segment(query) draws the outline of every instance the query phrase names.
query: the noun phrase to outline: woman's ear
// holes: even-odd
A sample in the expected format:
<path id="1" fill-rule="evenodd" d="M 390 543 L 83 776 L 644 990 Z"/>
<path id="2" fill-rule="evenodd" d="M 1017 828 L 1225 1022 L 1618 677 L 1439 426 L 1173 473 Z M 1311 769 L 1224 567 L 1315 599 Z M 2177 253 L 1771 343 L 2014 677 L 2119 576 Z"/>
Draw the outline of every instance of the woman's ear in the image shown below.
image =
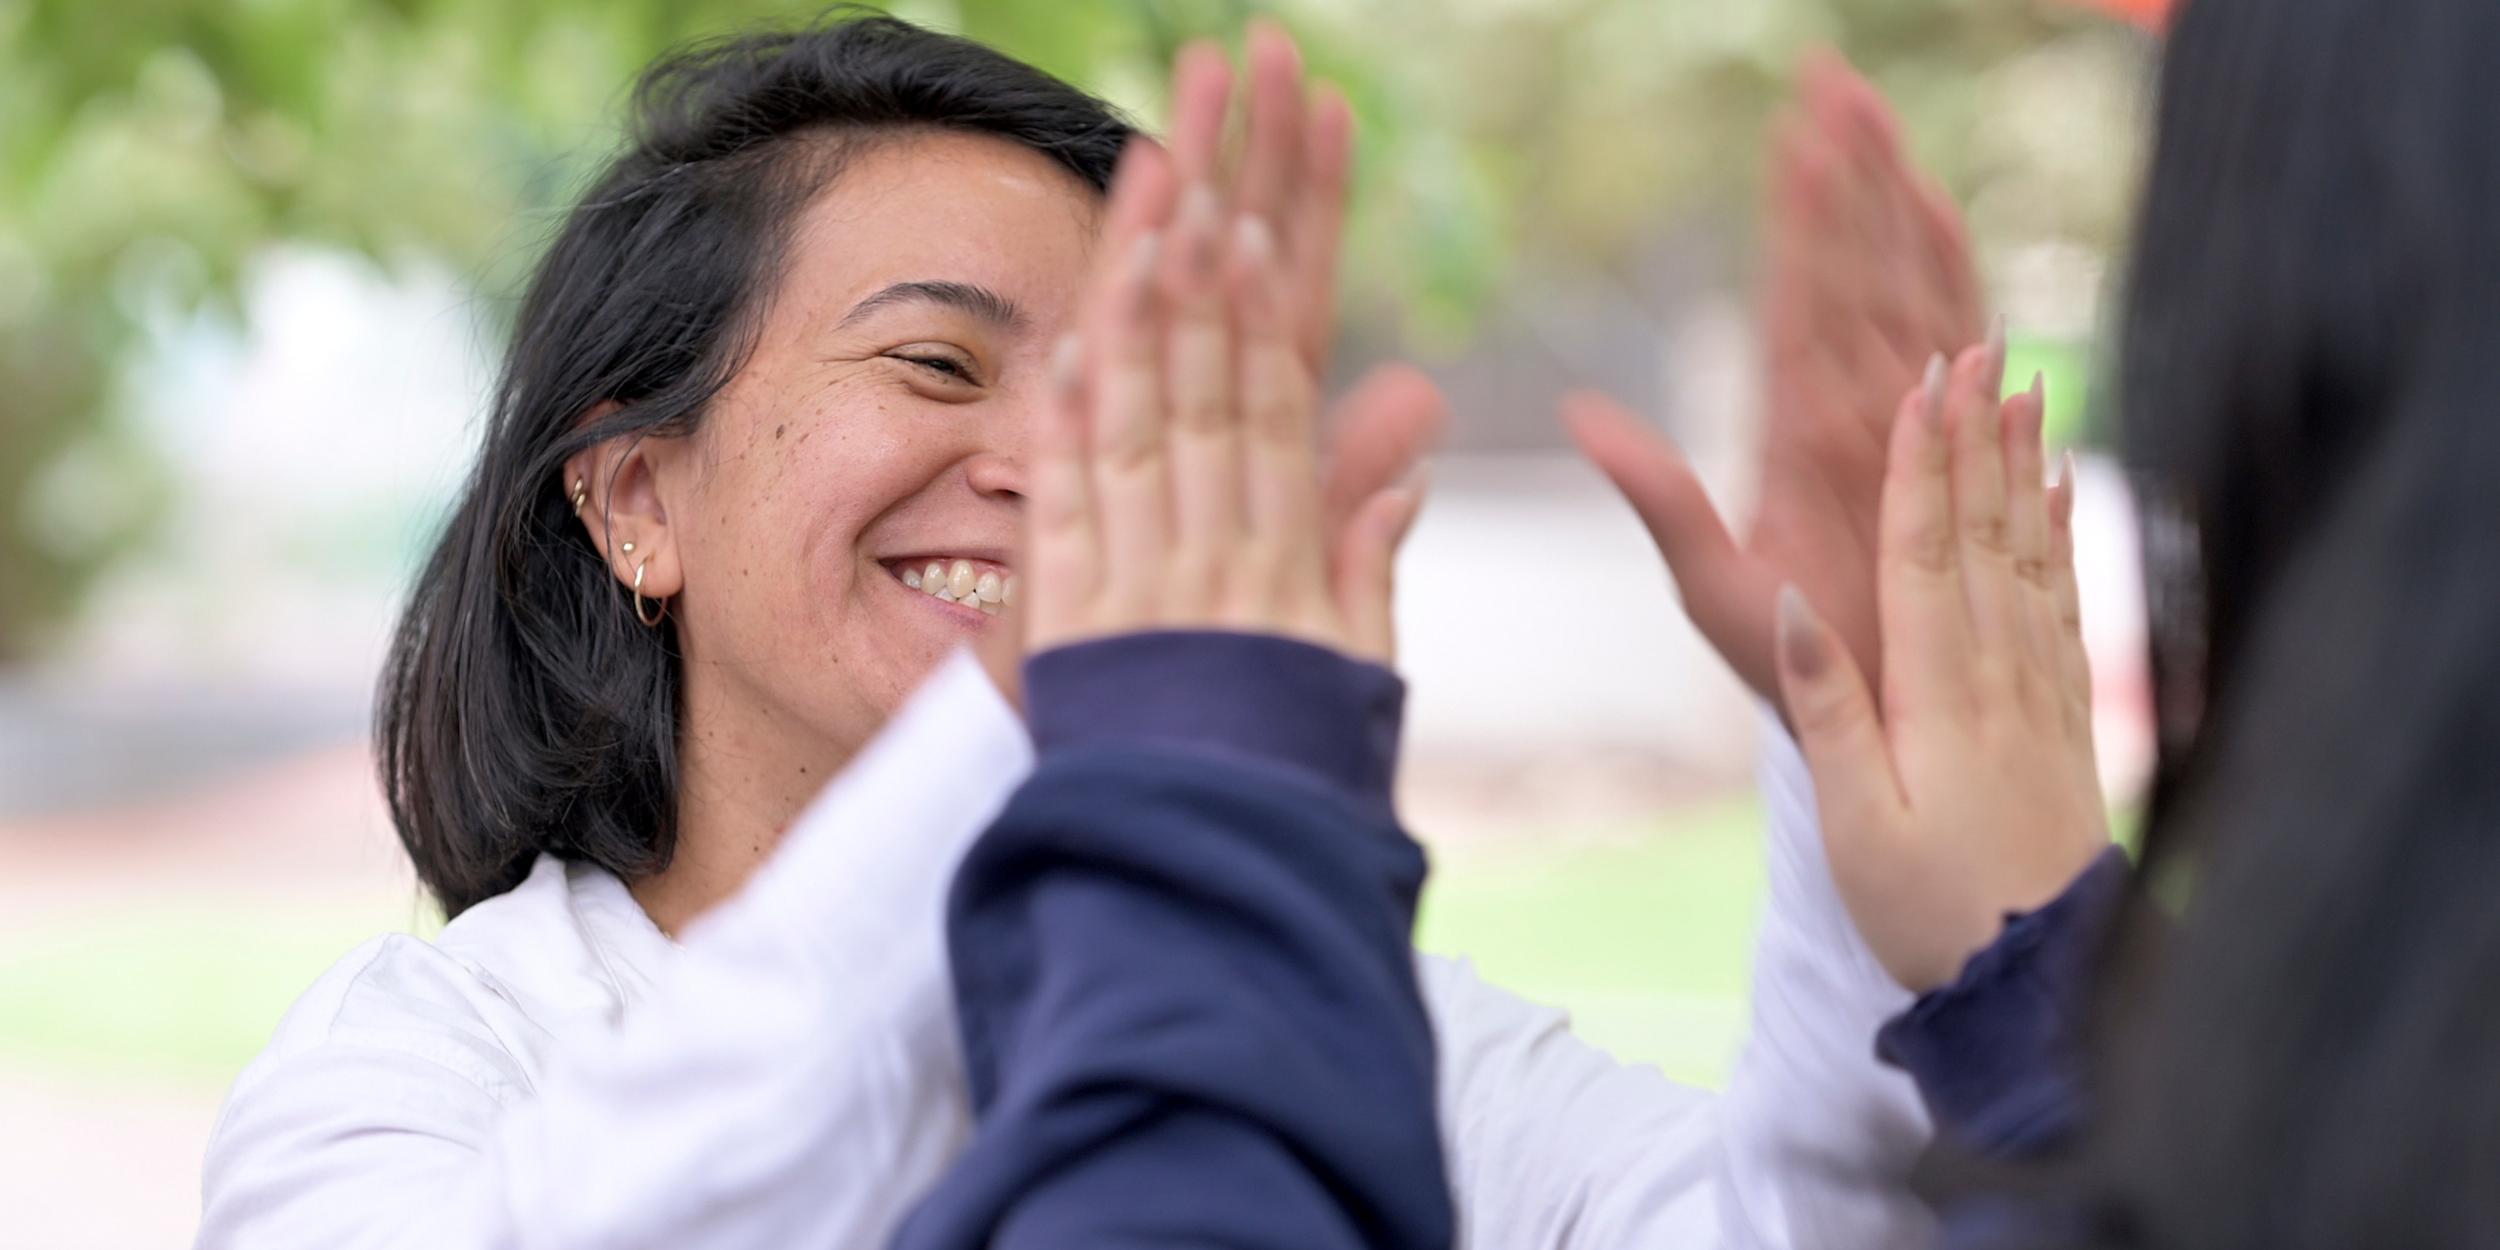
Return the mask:
<path id="1" fill-rule="evenodd" d="M 630 431 L 587 448 L 566 461 L 564 488 L 591 540 L 621 584 L 638 590 L 647 599 L 662 600 L 679 593 L 684 583 L 670 524 L 664 461 L 673 461 L 683 441 Z M 585 415 L 583 424 L 593 423 L 616 409 L 616 403 L 604 402 Z"/>

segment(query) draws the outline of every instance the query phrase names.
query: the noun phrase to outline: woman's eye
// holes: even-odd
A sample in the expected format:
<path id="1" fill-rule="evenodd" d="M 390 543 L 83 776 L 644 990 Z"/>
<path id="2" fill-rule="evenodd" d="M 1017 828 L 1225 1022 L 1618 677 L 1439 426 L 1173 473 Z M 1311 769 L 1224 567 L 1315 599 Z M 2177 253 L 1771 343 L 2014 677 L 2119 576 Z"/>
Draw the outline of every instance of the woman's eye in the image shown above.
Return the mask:
<path id="1" fill-rule="evenodd" d="M 895 358 L 909 362 L 922 369 L 956 382 L 971 383 L 976 380 L 968 363 L 952 356 L 899 352 L 894 354 Z"/>

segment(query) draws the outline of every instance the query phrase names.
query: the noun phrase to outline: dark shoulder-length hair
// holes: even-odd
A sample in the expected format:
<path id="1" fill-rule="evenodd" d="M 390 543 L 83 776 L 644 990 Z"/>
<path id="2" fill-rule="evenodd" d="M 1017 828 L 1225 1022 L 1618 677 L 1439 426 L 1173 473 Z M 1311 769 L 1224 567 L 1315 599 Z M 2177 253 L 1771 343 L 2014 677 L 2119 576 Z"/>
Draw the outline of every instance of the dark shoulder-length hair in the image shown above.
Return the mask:
<path id="1" fill-rule="evenodd" d="M 741 35 L 667 56 L 646 71 L 633 97 L 629 138 L 567 216 L 526 291 L 477 462 L 403 612 L 380 683 L 376 741 L 385 796 L 420 881 L 450 915 L 514 887 L 541 853 L 595 864 L 630 879 L 665 867 L 674 847 L 681 669 L 671 625 L 644 629 L 572 507 L 565 461 L 606 439 L 687 434 L 749 352 L 756 318 L 773 293 L 793 217 L 839 173 L 845 153 L 884 134 L 930 128 L 998 136 L 1046 155 L 1101 192 L 1132 129 L 1105 102 L 994 50 L 885 16 L 844 10 L 802 29 Z"/>
<path id="2" fill-rule="evenodd" d="M 2490 0 L 2185 0 L 2163 67 L 2157 140 L 2131 273 L 2121 367 L 2124 445 L 2145 497 L 2161 754 L 2135 906 L 2113 941 L 2100 1003 L 2093 1131 L 2072 1165 L 2086 1181 L 2084 1236 L 2100 1244 L 2207 1249 L 2500 1246 L 2500 386 L 2500 5 Z"/>

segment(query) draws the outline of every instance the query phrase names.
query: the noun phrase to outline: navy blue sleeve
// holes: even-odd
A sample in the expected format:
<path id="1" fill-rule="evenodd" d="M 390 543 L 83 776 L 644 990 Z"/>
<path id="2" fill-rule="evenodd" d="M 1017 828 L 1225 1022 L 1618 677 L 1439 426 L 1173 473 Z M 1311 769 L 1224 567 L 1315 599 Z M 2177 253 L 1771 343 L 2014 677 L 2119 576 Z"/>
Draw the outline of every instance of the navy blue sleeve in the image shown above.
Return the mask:
<path id="1" fill-rule="evenodd" d="M 1436 1250 L 1449 1244 L 1454 1224 L 1434 1115 L 1434 1053 L 1409 941 L 1426 862 L 1393 818 L 1389 790 L 1404 689 L 1387 670 L 1279 637 L 1163 632 L 1086 643 L 1034 656 L 1025 673 L 1038 768 L 960 867 L 948 907 L 950 960 L 978 1126 L 973 1143 L 907 1222 L 894 1244 L 904 1250 L 1061 1246 Z"/>
<path id="2" fill-rule="evenodd" d="M 1970 959 L 1955 982 L 1920 996 L 1907 1011 L 1884 1024 L 1877 1038 L 1878 1056 L 1912 1075 L 1942 1141 L 1976 1154 L 2011 1160 L 2062 1145 L 2083 1115 L 2077 1034 L 2090 955 L 2104 924 L 2122 897 L 2130 867 L 2123 853 L 2113 846 L 2099 857 L 2058 897 L 2037 911 L 2012 915 L 1997 940 Z"/>
<path id="3" fill-rule="evenodd" d="M 1878 1056 L 1911 1074 L 1935 1124 L 1939 1146 L 1966 1157 L 2016 1163 L 2046 1155 L 2071 1142 L 2088 1112 L 2083 1080 L 2080 1028 L 2092 952 L 2123 896 L 2131 867 L 2115 846 L 2102 854 L 2058 898 L 2034 912 L 2011 915 L 1997 940 L 1970 959 L 1954 983 L 1923 995 L 1877 1034 Z M 2079 1214 L 2035 1196 L 1976 1192 L 1952 1195 L 1940 1204 L 1940 1241 L 1949 1250 L 2039 1244 L 2047 1233 L 2072 1228 Z"/>

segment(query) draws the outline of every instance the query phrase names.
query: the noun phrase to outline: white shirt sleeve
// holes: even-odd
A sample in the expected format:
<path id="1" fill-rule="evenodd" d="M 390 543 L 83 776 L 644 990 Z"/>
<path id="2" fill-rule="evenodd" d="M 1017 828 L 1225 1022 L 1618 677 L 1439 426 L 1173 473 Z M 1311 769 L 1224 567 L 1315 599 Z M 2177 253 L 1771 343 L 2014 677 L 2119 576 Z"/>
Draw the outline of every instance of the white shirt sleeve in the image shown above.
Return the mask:
<path id="1" fill-rule="evenodd" d="M 1459 1205 L 1462 1245 L 1482 1250 L 1630 1250 L 1635 1247 L 1872 1248 L 1932 1245 L 1933 1222 L 1903 1185 L 1930 1132 L 1910 1081 L 1873 1058 L 1875 1029 L 1909 1002 L 1860 942 L 1829 879 L 1808 773 L 1777 718 L 1766 713 L 1761 778 L 1768 814 L 1769 901 L 1757 941 L 1751 1026 L 1726 1092 L 1718 1097 L 1668 1081 L 1652 1068 L 1626 1066 L 1569 1033 L 1567 1017 L 1484 984 L 1466 965 L 1426 958 L 1422 978 L 1439 1034 L 1445 1148 Z"/>
<path id="2" fill-rule="evenodd" d="M 969 1134 L 943 943 L 943 898 L 956 863 L 1032 766 L 1025 728 L 967 652 L 939 669 L 795 825 L 747 888 L 691 928 L 680 963 L 604 1044 L 564 1055 L 529 1089 L 492 1018 L 431 1010 L 447 998 L 413 982 L 455 974 L 451 961 L 409 938 L 382 939 L 290 1013 L 357 1021 L 265 1058 L 237 1084 L 208 1150 L 200 1247 L 242 1250 L 765 1248 L 880 1245 Z"/>
<path id="3" fill-rule="evenodd" d="M 1877 1061 L 1873 1041 L 1882 1022 L 1908 1008 L 1914 997 L 1889 976 L 1860 938 L 1835 888 L 1825 855 L 1810 773 L 1797 746 L 1772 709 L 1763 707 L 1758 781 L 1767 808 L 1768 903 L 1757 939 L 1749 1033 L 1722 1099 L 1726 1158 L 1720 1190 L 1728 1244 L 1734 1247 L 1926 1247 L 1935 1241 L 1933 1218 L 1907 1188 L 1909 1173 L 1933 1132 L 1910 1077 Z"/>

